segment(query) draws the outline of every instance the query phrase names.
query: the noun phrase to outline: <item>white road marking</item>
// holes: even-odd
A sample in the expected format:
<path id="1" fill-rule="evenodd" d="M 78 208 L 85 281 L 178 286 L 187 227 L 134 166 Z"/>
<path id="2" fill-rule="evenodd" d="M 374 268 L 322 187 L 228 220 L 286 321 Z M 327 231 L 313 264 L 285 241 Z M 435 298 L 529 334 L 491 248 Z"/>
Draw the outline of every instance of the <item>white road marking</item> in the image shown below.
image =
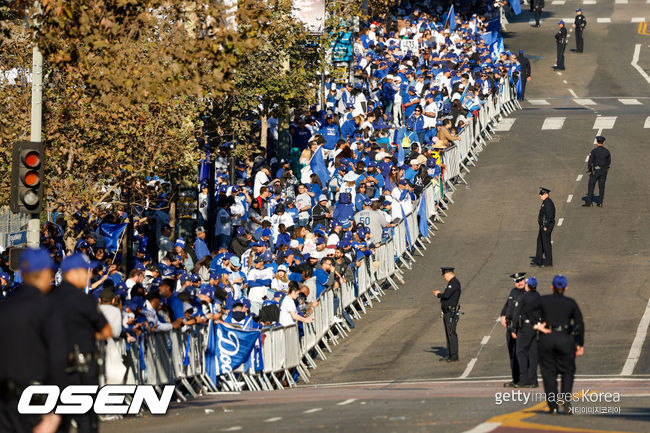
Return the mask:
<path id="1" fill-rule="evenodd" d="M 589 156 L 588 154 L 585 159 L 585 162 L 588 162 Z"/>
<path id="2" fill-rule="evenodd" d="M 624 98 L 622 99 L 618 99 L 618 101 L 625 105 L 643 105 L 638 99 L 628 98 Z"/>
<path id="3" fill-rule="evenodd" d="M 560 226 L 563 224 L 564 218 L 559 218 L 557 226 L 559 227 Z"/>
<path id="4" fill-rule="evenodd" d="M 569 194 L 567 199 L 567 203 L 570 203 L 572 201 L 573 195 L 574 194 Z"/>
<path id="5" fill-rule="evenodd" d="M 575 98 L 577 98 L 577 94 L 571 89 L 568 89 L 569 93 Z"/>
<path id="6" fill-rule="evenodd" d="M 650 301 L 649 299 L 644 313 L 638 326 L 636 334 L 631 347 L 626 361 L 620 374 L 623 375 L 630 375 L 632 374 L 640 356 L 650 323 Z"/>
<path id="7" fill-rule="evenodd" d="M 646 21 L 645 17 L 632 17 L 631 19 L 631 23 L 637 23 L 644 22 Z"/>
<path id="8" fill-rule="evenodd" d="M 573 20 L 576 18 L 572 17 L 574 18 L 562 18 L 562 21 L 569 22 L 575 21 Z M 574 29 L 570 28 L 569 31 L 571 31 Z"/>
<path id="9" fill-rule="evenodd" d="M 650 128 L 650 117 L 649 115 L 646 119 L 644 124 L 644 128 Z"/>
<path id="10" fill-rule="evenodd" d="M 303 411 L 303 414 L 309 414 L 317 412 L 322 411 L 322 408 L 314 408 L 310 409 Z"/>
<path id="11" fill-rule="evenodd" d="M 597 18 L 597 23 L 611 23 L 611 18 Z"/>
<path id="12" fill-rule="evenodd" d="M 553 5 L 563 5 L 565 4 L 565 0 L 555 0 L 550 3 Z"/>
<path id="13" fill-rule="evenodd" d="M 561 130 L 566 119 L 566 117 L 547 117 L 549 118 L 545 118 L 544 122 L 541 128 L 543 130 Z"/>
<path id="14" fill-rule="evenodd" d="M 233 426 L 228 428 L 222 429 L 220 430 L 226 432 L 233 431 L 237 431 L 242 430 L 242 427 L 240 426 Z"/>
<path id="15" fill-rule="evenodd" d="M 563 83 L 566 84 L 567 84 L 567 80 L 563 80 Z"/>
<path id="16" fill-rule="evenodd" d="M 561 76 L 563 74 L 561 72 L 557 71 L 556 70 L 557 75 Z"/>
<path id="17" fill-rule="evenodd" d="M 628 4 L 628 0 L 615 0 L 615 3 L 618 4 Z"/>
<path id="18" fill-rule="evenodd" d="M 512 127 L 516 119 L 517 118 L 504 118 L 503 120 L 494 127 L 494 131 L 500 131 L 504 132 L 505 131 L 509 131 Z"/>
<path id="19" fill-rule="evenodd" d="M 501 423 L 497 422 L 484 422 L 471 429 L 464 432 L 462 433 L 489 433 L 493 431 L 501 425 Z"/>
<path id="20" fill-rule="evenodd" d="M 583 175 L 581 174 L 577 176 L 576 181 L 577 182 L 579 182 L 583 177 Z"/>
<path id="21" fill-rule="evenodd" d="M 490 338 L 489 334 L 488 336 L 484 336 L 483 339 L 482 339 L 480 344 L 483 345 L 487 344 Z"/>
<path id="22" fill-rule="evenodd" d="M 593 143 L 595 146 L 596 142 L 596 137 L 600 136 L 602 133 L 602 128 L 599 128 L 594 137 Z M 589 161 L 588 160 L 589 155 L 587 155 L 585 162 Z"/>
<path id="23" fill-rule="evenodd" d="M 602 130 L 597 134 L 599 136 L 603 129 L 612 129 L 614 126 L 617 116 L 597 116 L 593 128 L 594 129 L 595 129 Z"/>
<path id="24" fill-rule="evenodd" d="M 273 418 L 269 418 L 264 421 L 270 423 L 272 422 L 276 422 L 282 420 L 282 417 L 271 417 Z"/>
<path id="25" fill-rule="evenodd" d="M 459 378 L 464 378 L 468 377 L 476 362 L 477 362 L 477 358 L 472 358 L 469 362 L 465 370 L 461 375 Z"/>
<path id="26" fill-rule="evenodd" d="M 575 97 L 574 102 L 580 105 L 595 105 L 595 103 L 592 99 L 584 98 L 576 98 Z"/>
<path id="27" fill-rule="evenodd" d="M 587 5 L 591 5 L 596 4 L 596 0 L 584 0 L 583 3 L 583 4 Z"/>
<path id="28" fill-rule="evenodd" d="M 337 403 L 338 406 L 342 406 L 347 405 L 357 400 L 358 399 L 348 399 L 341 402 Z"/>
<path id="29" fill-rule="evenodd" d="M 641 44 L 636 44 L 631 64 L 641 75 L 649 84 L 650 82 L 650 77 L 644 70 L 644 69 L 639 66 L 638 63 L 640 52 Z"/>
<path id="30" fill-rule="evenodd" d="M 527 99 L 528 102 L 532 105 L 550 105 L 550 103 L 545 99 Z"/>

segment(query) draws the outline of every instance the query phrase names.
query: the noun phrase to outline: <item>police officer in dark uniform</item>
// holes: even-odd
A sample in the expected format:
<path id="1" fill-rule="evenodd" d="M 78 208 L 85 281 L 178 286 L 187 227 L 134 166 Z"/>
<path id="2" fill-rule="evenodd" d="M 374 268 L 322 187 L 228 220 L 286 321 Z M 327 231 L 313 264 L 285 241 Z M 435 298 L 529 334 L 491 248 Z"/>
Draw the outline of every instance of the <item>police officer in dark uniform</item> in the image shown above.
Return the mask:
<path id="1" fill-rule="evenodd" d="M 564 52 L 566 48 L 567 42 L 567 32 L 564 21 L 559 21 L 558 24 L 559 28 L 555 36 L 557 47 L 557 56 L 556 65 L 552 68 L 555 70 L 565 70 L 564 59 Z"/>
<path id="2" fill-rule="evenodd" d="M 515 387 L 520 381 L 520 375 L 519 364 L 516 357 L 516 339 L 513 335 L 514 331 L 513 326 L 513 314 L 519 297 L 523 294 L 526 283 L 525 278 L 526 272 L 518 272 L 509 276 L 514 280 L 515 286 L 511 291 L 506 302 L 501 310 L 500 319 L 501 323 L 506 329 L 506 339 L 512 376 L 512 382 L 504 383 L 504 387 Z"/>
<path id="3" fill-rule="evenodd" d="M 52 291 L 51 296 L 57 304 L 63 317 L 67 340 L 67 345 L 65 349 L 68 355 L 67 382 L 71 385 L 98 385 L 99 374 L 96 340 L 105 340 L 112 336 L 111 330 L 105 318 L 91 297 L 82 291 L 88 284 L 91 264 L 87 256 L 82 253 L 76 253 L 65 258 L 61 264 L 61 271 L 63 278 L 61 284 Z M 78 432 L 98 432 L 98 416 L 91 410 L 88 414 L 69 416 L 64 417 L 60 431 L 67 432 L 70 427 L 70 423 L 73 418 L 76 422 Z"/>
<path id="4" fill-rule="evenodd" d="M 25 388 L 33 384 L 40 384 L 64 386 L 67 354 L 64 327 L 61 316 L 57 314 L 51 299 L 46 294 L 50 292 L 55 266 L 47 250 L 43 249 L 28 249 L 21 254 L 18 265 L 24 282 L 10 298 L 0 304 L 0 384 L 0 432 L 8 432 L 31 433 L 37 425 L 44 431 L 55 432 L 60 422 L 60 416 L 53 413 L 41 416 L 19 414 L 17 410 L 18 401 Z M 33 400 L 33 404 L 43 404 L 37 402 Z"/>
<path id="5" fill-rule="evenodd" d="M 453 267 L 442 267 L 441 270 L 443 277 L 448 284 L 443 292 L 437 290 L 433 290 L 434 295 L 441 300 L 441 308 L 442 308 L 447 344 L 447 357 L 440 358 L 440 361 L 454 362 L 459 360 L 458 351 L 458 342 L 456 330 L 457 324 L 459 319 L 460 309 L 459 301 L 461 293 L 461 285 L 455 275 Z"/>
<path id="6" fill-rule="evenodd" d="M 514 319 L 514 328 L 516 335 L 516 354 L 519 365 L 520 376 L 520 380 L 516 387 L 531 388 L 536 388 L 538 385 L 537 375 L 538 355 L 537 333 L 532 327 L 538 323 L 541 314 L 539 303 L 540 295 L 536 290 L 538 282 L 535 277 L 531 277 L 526 282 L 525 292 L 519 298 L 513 315 Z"/>
<path id="7" fill-rule="evenodd" d="M 555 223 L 555 206 L 549 196 L 550 190 L 541 186 L 539 194 L 542 204 L 538 216 L 539 231 L 537 241 L 537 247 L 535 260 L 531 262 L 531 265 L 538 266 L 553 266 L 552 253 L 551 236 Z"/>
<path id="8" fill-rule="evenodd" d="M 541 310 L 541 322 L 533 327 L 540 332 L 539 350 L 540 356 L 540 367 L 544 385 L 544 389 L 550 414 L 557 414 L 559 405 L 563 407 L 565 413 L 571 414 L 571 403 L 567 401 L 560 401 L 558 394 L 557 375 L 560 374 L 562 382 L 561 387 L 561 395 L 569 395 L 572 391 L 573 384 L 576 368 L 574 357 L 584 355 L 584 324 L 580 309 L 575 301 L 571 298 L 564 296 L 567 285 L 567 279 L 562 275 L 556 275 L 552 281 L 553 294 L 542 296 L 539 301 Z"/>
<path id="9" fill-rule="evenodd" d="M 581 9 L 576 9 L 576 15 L 574 23 L 576 40 L 576 53 L 582 53 L 584 46 L 583 36 L 583 32 L 587 24 L 586 18 L 584 16 Z"/>
<path id="10" fill-rule="evenodd" d="M 596 182 L 598 182 L 599 192 L 599 198 L 597 206 L 601 207 L 603 204 L 607 174 L 611 164 L 611 155 L 608 149 L 604 147 L 605 137 L 601 136 L 597 136 L 596 139 L 597 147 L 590 152 L 588 162 L 588 172 L 590 175 L 588 185 L 588 190 L 586 202 L 582 206 L 587 207 L 592 206 L 593 202 L 593 195 Z"/>
<path id="11" fill-rule="evenodd" d="M 531 0 L 530 3 L 531 10 L 534 14 L 535 20 L 536 22 L 535 27 L 539 28 L 540 26 L 540 20 L 545 3 L 544 0 Z"/>
<path id="12" fill-rule="evenodd" d="M 522 80 L 521 87 L 522 91 L 521 92 L 521 99 L 525 99 L 525 91 L 527 82 L 531 79 L 531 64 L 528 58 L 524 54 L 524 50 L 520 48 L 517 58 L 521 66 L 521 72 L 520 76 Z"/>

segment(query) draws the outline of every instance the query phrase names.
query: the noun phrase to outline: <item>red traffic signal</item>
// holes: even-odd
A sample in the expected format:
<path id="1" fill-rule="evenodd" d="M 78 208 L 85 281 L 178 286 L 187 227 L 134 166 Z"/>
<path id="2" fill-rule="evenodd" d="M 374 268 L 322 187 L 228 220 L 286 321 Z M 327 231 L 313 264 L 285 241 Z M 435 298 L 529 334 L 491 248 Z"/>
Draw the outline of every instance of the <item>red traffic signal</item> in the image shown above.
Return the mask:
<path id="1" fill-rule="evenodd" d="M 40 213 L 43 206 L 43 162 L 44 150 L 42 142 L 14 142 L 12 157 L 12 184 L 10 205 L 12 212 L 19 213 Z"/>

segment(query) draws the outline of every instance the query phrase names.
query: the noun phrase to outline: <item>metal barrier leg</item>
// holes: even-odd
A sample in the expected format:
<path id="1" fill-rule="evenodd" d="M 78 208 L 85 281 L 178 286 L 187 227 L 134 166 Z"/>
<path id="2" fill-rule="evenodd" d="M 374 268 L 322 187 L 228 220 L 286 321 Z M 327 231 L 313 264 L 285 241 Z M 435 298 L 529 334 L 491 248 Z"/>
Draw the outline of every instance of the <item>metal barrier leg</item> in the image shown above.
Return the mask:
<path id="1" fill-rule="evenodd" d="M 296 387 L 296 384 L 293 379 L 291 373 L 287 370 L 285 368 L 284 372 L 284 376 L 290 388 L 292 388 Z"/>
<path id="2" fill-rule="evenodd" d="M 177 386 L 174 390 L 178 398 L 184 402 L 188 401 L 187 400 L 187 399 L 183 394 L 178 388 Z"/>
<path id="3" fill-rule="evenodd" d="M 325 355 L 323 351 L 317 343 L 314 348 L 314 349 L 318 355 L 321 359 L 322 360 L 326 360 L 327 358 Z M 331 350 L 330 351 L 331 353 Z"/>
<path id="4" fill-rule="evenodd" d="M 398 286 L 391 277 L 387 277 L 387 280 L 394 290 L 399 290 L 399 288 Z"/>
<path id="5" fill-rule="evenodd" d="M 385 293 L 381 286 L 382 285 L 377 282 L 376 281 L 373 285 L 373 288 L 377 291 L 379 295 L 384 296 L 385 296 Z M 373 294 L 378 302 L 381 303 L 381 301 L 377 296 L 377 294 Z M 391 277 L 386 277 L 389 278 Z"/>
<path id="6" fill-rule="evenodd" d="M 277 389 L 284 389 L 284 387 L 283 385 L 277 377 L 276 374 L 272 373 L 270 374 L 273 379 L 273 380 L 277 387 Z"/>
<path id="7" fill-rule="evenodd" d="M 214 384 L 209 376 L 205 374 L 202 375 L 203 379 L 206 383 L 207 384 L 209 389 L 213 392 L 217 392 L 218 390 L 216 385 Z"/>
<path id="8" fill-rule="evenodd" d="M 315 362 L 311 356 L 307 351 L 304 355 L 304 359 L 306 359 L 307 363 L 307 367 L 310 368 L 314 369 L 318 367 L 317 366 Z"/>
<path id="9" fill-rule="evenodd" d="M 305 383 L 309 383 L 310 382 L 309 377 L 309 375 L 306 368 L 301 363 L 297 368 L 298 371 L 301 378 Z"/>
<path id="10" fill-rule="evenodd" d="M 227 376 L 230 381 L 229 386 L 235 391 L 240 391 L 242 390 L 236 378 L 233 374 L 234 373 L 230 372 L 226 374 L 228 375 Z"/>
<path id="11" fill-rule="evenodd" d="M 197 396 L 197 394 L 191 385 L 188 381 L 187 378 L 181 378 L 180 380 L 183 385 L 191 395 L 194 398 L 198 397 Z"/>

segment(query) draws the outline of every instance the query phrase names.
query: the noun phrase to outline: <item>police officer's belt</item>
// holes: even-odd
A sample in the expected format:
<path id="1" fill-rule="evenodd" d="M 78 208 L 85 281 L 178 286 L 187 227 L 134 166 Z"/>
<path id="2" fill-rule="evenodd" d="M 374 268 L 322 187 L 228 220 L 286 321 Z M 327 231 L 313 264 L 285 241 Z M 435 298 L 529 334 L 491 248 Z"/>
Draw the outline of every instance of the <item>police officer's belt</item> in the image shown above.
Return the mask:
<path id="1" fill-rule="evenodd" d="M 532 325 L 532 324 L 531 320 L 527 319 L 525 319 L 524 321 L 523 319 L 523 324 L 525 324 Z"/>
<path id="2" fill-rule="evenodd" d="M 554 325 L 550 327 L 553 332 L 569 332 L 569 326 L 567 325 Z"/>
<path id="3" fill-rule="evenodd" d="M 452 306 L 442 307 L 442 311 L 445 313 L 454 313 L 458 311 L 459 307 L 458 304 L 457 306 Z"/>
<path id="4" fill-rule="evenodd" d="M 594 166 L 594 169 L 597 170 L 604 169 L 608 169 L 608 167 Z"/>
<path id="5" fill-rule="evenodd" d="M 0 381 L 0 401 L 5 401 L 5 402 L 18 400 L 27 386 L 21 385 L 10 379 Z M 37 398 L 36 394 L 33 398 Z"/>

